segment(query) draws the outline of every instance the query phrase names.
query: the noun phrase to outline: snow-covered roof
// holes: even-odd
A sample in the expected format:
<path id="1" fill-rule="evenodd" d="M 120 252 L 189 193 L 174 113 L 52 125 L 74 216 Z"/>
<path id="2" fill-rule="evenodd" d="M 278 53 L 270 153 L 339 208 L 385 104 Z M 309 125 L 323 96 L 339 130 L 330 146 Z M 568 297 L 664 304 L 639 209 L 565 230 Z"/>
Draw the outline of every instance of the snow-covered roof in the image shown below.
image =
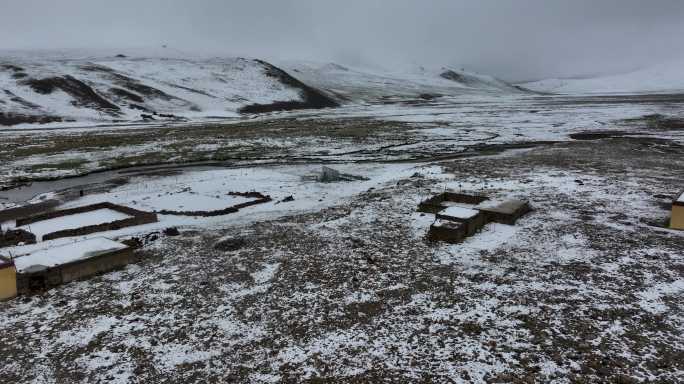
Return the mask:
<path id="1" fill-rule="evenodd" d="M 684 203 L 684 191 L 682 191 L 682 192 L 678 198 L 677 198 L 676 202 L 680 203 Z"/>
<path id="2" fill-rule="evenodd" d="M 446 216 L 455 218 L 460 219 L 469 219 L 474 217 L 478 215 L 480 211 L 472 209 L 459 206 L 451 206 L 439 212 L 440 216 Z"/>
<path id="3" fill-rule="evenodd" d="M 508 214 L 512 214 L 518 210 L 524 207 L 527 203 L 526 201 L 514 199 L 509 199 L 507 200 L 487 200 L 481 203 L 476 206 L 477 209 L 484 210 L 492 212 L 498 212 Z"/>
<path id="4" fill-rule="evenodd" d="M 451 220 L 436 219 L 432 226 L 435 227 L 441 228 L 456 229 L 464 225 L 466 225 L 465 223 L 450 221 Z"/>
<path id="5" fill-rule="evenodd" d="M 36 251 L 32 253 L 14 258 L 14 262 L 18 272 L 22 272 L 33 266 L 40 266 L 52 267 L 76 261 L 90 258 L 110 252 L 121 250 L 127 248 L 126 245 L 115 241 L 100 237 L 77 242 Z"/>

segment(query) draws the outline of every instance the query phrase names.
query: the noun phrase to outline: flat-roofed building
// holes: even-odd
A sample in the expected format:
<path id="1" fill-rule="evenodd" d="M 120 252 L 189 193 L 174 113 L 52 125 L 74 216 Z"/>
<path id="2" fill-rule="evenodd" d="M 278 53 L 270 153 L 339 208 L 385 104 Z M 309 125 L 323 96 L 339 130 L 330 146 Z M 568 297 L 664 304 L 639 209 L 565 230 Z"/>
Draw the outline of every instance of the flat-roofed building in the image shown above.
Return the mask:
<path id="1" fill-rule="evenodd" d="M 93 238 L 77 242 L 73 242 L 41 249 L 31 249 L 24 253 L 15 257 L 13 266 L 16 270 L 15 276 L 15 289 L 18 294 L 29 294 L 51 288 L 66 283 L 123 267 L 136 260 L 132 248 L 124 244 L 104 238 Z"/>
<path id="2" fill-rule="evenodd" d="M 484 215 L 478 210 L 460 206 L 451 206 L 436 214 L 436 219 L 449 221 L 460 222 L 465 225 L 466 232 L 466 236 L 472 236 L 486 224 Z"/>

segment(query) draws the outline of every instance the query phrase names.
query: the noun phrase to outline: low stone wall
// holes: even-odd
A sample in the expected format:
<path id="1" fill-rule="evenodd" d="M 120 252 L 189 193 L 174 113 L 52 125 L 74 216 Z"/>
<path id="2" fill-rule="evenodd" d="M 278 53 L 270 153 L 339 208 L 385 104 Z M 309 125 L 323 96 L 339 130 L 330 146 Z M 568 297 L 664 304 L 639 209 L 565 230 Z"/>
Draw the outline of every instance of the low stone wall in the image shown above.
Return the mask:
<path id="1" fill-rule="evenodd" d="M 17 274 L 17 290 L 19 294 L 28 295 L 43 290 L 50 289 L 62 284 L 104 273 L 120 268 L 137 261 L 132 248 L 129 247 L 124 249 L 69 263 L 37 271 Z"/>
<path id="2" fill-rule="evenodd" d="M 108 202 L 104 202 L 91 205 L 69 209 L 50 212 L 43 214 L 17 220 L 17 226 L 23 226 L 46 220 L 103 209 L 110 209 L 133 217 L 106 223 L 65 230 L 49 233 L 43 236 L 42 241 L 51 240 L 59 238 L 81 236 L 95 233 L 122 229 L 128 227 L 153 223 L 158 221 L 157 214 L 146 212 Z"/>
<path id="3" fill-rule="evenodd" d="M 448 207 L 442 203 L 449 202 L 477 205 L 488 199 L 488 197 L 479 195 L 474 195 L 452 192 L 444 192 L 425 200 L 419 204 L 418 209 L 419 212 L 435 214 Z"/>
<path id="4" fill-rule="evenodd" d="M 55 200 L 48 200 L 33 204 L 18 207 L 10 208 L 0 211 L 0 222 L 14 220 L 18 218 L 26 217 L 39 214 L 50 211 L 57 207 L 59 205 L 59 201 Z"/>
<path id="5" fill-rule="evenodd" d="M 62 283 L 67 283 L 76 280 L 81 279 L 120 268 L 137 261 L 132 248 L 125 248 L 125 249 L 77 262 L 66 264 L 61 266 Z"/>
<path id="6" fill-rule="evenodd" d="M 258 192 L 247 192 L 243 193 L 239 192 L 229 192 L 228 194 L 232 196 L 239 196 L 257 199 L 255 200 L 234 205 L 220 210 L 208 211 L 182 211 L 168 210 L 154 211 L 158 214 L 169 215 L 186 216 L 209 217 L 220 216 L 238 212 L 239 210 L 247 207 L 265 203 L 272 201 L 271 197 Z"/>
<path id="7" fill-rule="evenodd" d="M 32 224 L 36 222 L 43 221 L 56 218 L 103 209 L 109 209 L 123 213 L 130 216 L 157 216 L 152 213 L 142 211 L 108 202 L 103 202 L 95 204 L 68 209 L 54 211 L 38 215 L 17 219 L 16 226 L 18 227 Z"/>
<path id="8" fill-rule="evenodd" d="M 28 295 L 43 291 L 59 285 L 62 283 L 61 273 L 59 268 L 48 268 L 41 270 L 28 273 L 18 273 L 16 279 L 17 291 L 18 295 Z"/>

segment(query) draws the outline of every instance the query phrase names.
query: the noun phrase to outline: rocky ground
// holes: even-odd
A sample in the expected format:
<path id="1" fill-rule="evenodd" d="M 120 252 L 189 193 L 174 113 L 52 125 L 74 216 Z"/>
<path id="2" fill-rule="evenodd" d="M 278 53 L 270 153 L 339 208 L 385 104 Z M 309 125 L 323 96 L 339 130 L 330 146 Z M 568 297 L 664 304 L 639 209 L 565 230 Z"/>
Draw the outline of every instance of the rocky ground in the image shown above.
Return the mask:
<path id="1" fill-rule="evenodd" d="M 137 252 L 141 261 L 122 270 L 0 305 L 1 357 L 0 382 L 491 382 L 616 383 L 647 382 L 675 383 L 684 380 L 684 233 L 665 229 L 670 199 L 684 178 L 684 146 L 667 138 L 619 136 L 551 144 L 497 154 L 425 163 L 413 177 L 402 178 L 323 210 L 224 228 L 182 228 L 180 237 L 160 237 Z M 492 224 L 460 245 L 430 244 L 423 236 L 434 217 L 415 212 L 418 201 L 445 188 L 529 199 L 535 210 L 513 226 Z"/>

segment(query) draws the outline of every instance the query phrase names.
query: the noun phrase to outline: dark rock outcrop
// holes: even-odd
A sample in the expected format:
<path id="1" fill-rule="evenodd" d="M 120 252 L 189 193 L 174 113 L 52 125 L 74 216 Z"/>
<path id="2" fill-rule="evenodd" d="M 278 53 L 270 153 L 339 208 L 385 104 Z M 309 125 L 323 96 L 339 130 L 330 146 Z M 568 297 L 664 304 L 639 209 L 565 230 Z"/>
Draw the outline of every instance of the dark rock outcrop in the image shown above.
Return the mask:
<path id="1" fill-rule="evenodd" d="M 338 107 L 339 103 L 319 90 L 307 85 L 293 77 L 283 70 L 271 64 L 261 60 L 254 60 L 264 67 L 266 75 L 276 79 L 287 86 L 299 90 L 302 101 L 278 101 L 268 104 L 253 104 L 245 106 L 238 111 L 241 113 L 265 113 L 277 111 L 282 111 L 302 109 L 317 109 Z"/>
<path id="2" fill-rule="evenodd" d="M 29 86 L 37 93 L 42 94 L 50 94 L 57 90 L 60 90 L 70 95 L 73 99 L 72 104 L 78 107 L 86 107 L 96 109 L 107 113 L 111 115 L 119 115 L 120 108 L 94 91 L 89 85 L 69 75 L 61 77 L 52 77 L 40 79 L 29 79 L 22 81 L 22 84 Z"/>

